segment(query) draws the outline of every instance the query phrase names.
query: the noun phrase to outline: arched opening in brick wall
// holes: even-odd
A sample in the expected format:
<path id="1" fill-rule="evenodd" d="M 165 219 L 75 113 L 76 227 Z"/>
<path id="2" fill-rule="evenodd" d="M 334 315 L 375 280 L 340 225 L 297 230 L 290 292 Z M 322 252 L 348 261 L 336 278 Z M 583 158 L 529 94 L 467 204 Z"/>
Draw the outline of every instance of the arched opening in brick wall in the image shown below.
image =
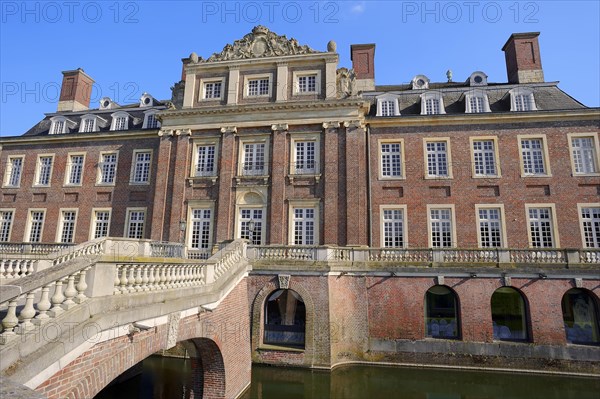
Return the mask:
<path id="1" fill-rule="evenodd" d="M 568 343 L 587 345 L 596 345 L 600 344 L 600 332 L 599 321 L 600 317 L 599 312 L 598 299 L 592 292 L 585 289 L 574 288 L 569 290 L 564 294 L 561 302 L 566 338 Z"/>
<path id="2" fill-rule="evenodd" d="M 425 318 L 426 336 L 431 338 L 456 339 L 460 339 L 460 324 L 458 296 L 452 289 L 444 285 L 435 285 L 428 290 L 425 295 Z"/>
<path id="3" fill-rule="evenodd" d="M 188 352 L 191 361 L 192 377 L 192 386 L 190 398 L 221 399 L 225 397 L 225 368 L 223 358 L 221 351 L 217 345 L 213 340 L 206 338 L 195 338 L 193 339 L 181 342 Z"/>
<path id="4" fill-rule="evenodd" d="M 291 289 L 279 289 L 270 294 L 265 303 L 264 328 L 264 333 L 263 342 L 266 344 L 303 349 L 305 345 L 306 315 L 306 310 L 304 301 L 300 295 Z"/>
<path id="5" fill-rule="evenodd" d="M 528 308 L 524 296 L 517 289 L 510 287 L 499 287 L 493 294 L 491 298 L 491 309 L 493 325 L 493 340 L 514 341 L 519 341 L 526 342 L 530 340 Z"/>

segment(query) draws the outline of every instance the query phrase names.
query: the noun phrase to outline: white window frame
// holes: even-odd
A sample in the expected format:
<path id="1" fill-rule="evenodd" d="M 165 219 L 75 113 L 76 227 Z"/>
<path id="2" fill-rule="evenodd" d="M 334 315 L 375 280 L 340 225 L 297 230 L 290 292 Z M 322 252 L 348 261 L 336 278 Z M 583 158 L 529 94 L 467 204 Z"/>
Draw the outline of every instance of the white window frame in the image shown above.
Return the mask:
<path id="1" fill-rule="evenodd" d="M 450 141 L 450 137 L 432 137 L 423 139 L 424 165 L 425 166 L 424 175 L 425 179 L 453 179 L 452 161 Z M 427 148 L 427 143 L 437 143 L 440 142 L 446 142 L 446 157 L 447 175 L 435 175 L 429 174 L 429 166 L 428 162 L 429 154 Z M 436 155 L 436 163 L 438 157 Z M 437 154 L 437 149 L 434 153 Z"/>
<path id="2" fill-rule="evenodd" d="M 421 101 L 421 115 L 440 115 L 446 113 L 442 93 L 437 91 L 428 91 L 420 95 Z M 427 103 L 430 99 L 438 102 L 439 112 L 435 112 L 429 113 L 427 111 Z"/>
<path id="3" fill-rule="evenodd" d="M 244 75 L 244 79 L 243 98 L 269 98 L 272 96 L 273 86 L 273 73 L 267 73 L 265 74 Z M 250 95 L 249 92 L 250 88 L 249 85 L 250 81 L 257 80 L 262 80 L 264 79 L 268 79 L 268 93 L 264 94 Z M 260 92 L 260 85 L 259 90 Z"/>
<path id="4" fill-rule="evenodd" d="M 320 242 L 320 200 L 290 200 L 288 210 L 288 241 L 289 245 L 297 246 L 298 245 L 306 245 L 317 246 Z M 296 225 L 295 210 L 298 209 L 313 209 L 313 244 L 295 244 L 295 229 Z M 301 241 L 306 241 L 306 237 L 304 235 L 306 232 L 306 227 L 305 222 L 308 220 L 304 220 L 299 221 L 303 224 L 302 231 L 303 236 Z"/>
<path id="5" fill-rule="evenodd" d="M 67 156 L 67 165 L 66 163 L 64 186 L 75 187 L 82 186 L 85 168 L 85 164 L 86 154 L 85 152 L 76 152 L 72 153 L 68 153 Z M 82 157 L 81 170 L 78 183 L 72 183 L 71 178 L 74 170 L 73 167 L 72 157 L 76 157 L 77 156 Z"/>
<path id="6" fill-rule="evenodd" d="M 43 238 L 44 228 L 46 220 L 46 208 L 29 208 L 28 211 L 27 222 L 24 234 L 23 242 L 28 242 L 36 243 L 43 242 Z M 43 214 L 40 228 L 39 237 L 39 241 L 30 241 L 33 224 L 32 216 L 34 212 L 40 212 Z"/>
<path id="7" fill-rule="evenodd" d="M 156 109 L 151 109 L 144 112 L 144 119 L 142 127 L 142 129 L 157 129 L 161 127 L 161 123 L 156 119 L 156 115 L 159 111 Z M 155 122 L 156 122 L 156 126 L 149 126 L 150 118 L 153 117 Z"/>
<path id="8" fill-rule="evenodd" d="M 51 135 L 58 134 L 64 134 L 68 133 L 68 129 L 67 125 L 68 121 L 66 117 L 62 116 L 55 116 L 51 118 L 50 117 L 51 125 L 49 131 L 50 136 Z"/>
<path id="9" fill-rule="evenodd" d="M 507 248 L 507 239 L 505 217 L 504 204 L 475 204 L 475 216 L 477 233 L 478 247 L 487 249 L 498 248 Z M 481 225 L 482 221 L 480 218 L 480 210 L 498 210 L 500 219 L 499 221 L 500 233 L 500 246 L 496 247 L 484 247 L 482 238 L 481 233 Z"/>
<path id="10" fill-rule="evenodd" d="M 225 82 L 225 77 L 215 77 L 213 78 L 204 78 L 200 79 L 199 86 L 199 101 L 216 101 L 224 99 L 224 94 L 226 89 Z M 206 85 L 213 83 L 221 83 L 220 96 L 218 97 L 206 97 Z"/>
<path id="11" fill-rule="evenodd" d="M 188 202 L 187 213 L 187 220 L 185 241 L 188 252 L 188 255 L 198 254 L 198 259 L 207 259 L 212 252 L 212 248 L 214 244 L 213 237 L 215 222 L 214 201 L 196 200 Z M 208 230 L 208 242 L 206 248 L 193 248 L 194 219 L 193 214 L 194 210 L 210 211 L 210 218 L 208 219 L 209 225 Z M 202 245 L 202 235 L 199 240 L 199 244 Z M 199 220 L 207 220 L 203 218 Z"/>
<path id="12" fill-rule="evenodd" d="M 454 248 L 457 246 L 456 225 L 456 219 L 455 204 L 427 204 L 427 217 L 428 239 L 429 248 L 438 249 L 450 248 Z M 431 214 L 431 210 L 450 210 L 451 236 L 451 245 L 446 247 L 433 247 L 433 238 L 432 234 L 433 232 Z"/>
<path id="13" fill-rule="evenodd" d="M 34 175 L 33 187 L 50 187 L 52 182 L 52 178 L 54 163 L 54 158 L 55 158 L 54 154 L 38 154 L 36 164 L 35 177 Z M 49 158 L 51 159 L 49 167 L 48 175 L 48 179 L 47 183 L 40 182 L 42 175 L 42 168 L 43 166 L 41 162 L 42 158 Z"/>
<path id="14" fill-rule="evenodd" d="M 140 239 L 144 239 L 148 222 L 148 213 L 146 207 L 127 207 L 126 210 L 126 220 L 123 237 L 127 238 Z M 142 231 L 141 237 L 131 237 L 129 236 L 131 220 L 131 216 L 133 212 L 143 212 L 144 216 Z"/>
<path id="15" fill-rule="evenodd" d="M 469 136 L 469 142 L 472 166 L 472 178 L 501 178 L 501 170 L 499 157 L 499 153 L 498 136 Z M 474 147 L 476 142 L 484 142 L 486 141 L 491 141 L 493 145 L 493 151 L 495 174 L 477 173 L 476 151 Z M 490 152 L 484 149 L 482 152 Z M 485 168 L 485 159 L 484 161 L 484 170 Z"/>
<path id="16" fill-rule="evenodd" d="M 582 244 L 582 248 L 600 248 L 600 234 L 593 234 L 593 240 L 595 246 L 590 247 L 586 241 L 584 222 L 588 221 L 588 219 L 584 219 L 582 215 L 583 209 L 592 208 L 600 208 L 600 202 L 598 203 L 581 203 L 577 204 L 577 209 L 578 215 L 581 234 Z M 600 219 L 591 219 L 593 226 L 600 223 Z"/>
<path id="17" fill-rule="evenodd" d="M 127 112 L 121 111 L 119 111 L 112 114 L 111 115 L 112 121 L 110 130 L 113 131 L 123 131 L 128 130 L 129 126 L 129 120 L 130 116 Z M 123 129 L 117 129 L 117 123 L 119 119 L 120 118 L 125 118 L 124 127 Z"/>
<path id="18" fill-rule="evenodd" d="M 378 139 L 379 179 L 382 180 L 402 180 L 406 179 L 405 158 L 405 154 L 404 139 Z M 392 145 L 397 143 L 400 147 L 400 175 L 384 175 L 384 160 L 383 145 Z"/>
<path id="19" fill-rule="evenodd" d="M 216 177 L 218 174 L 219 144 L 219 140 L 216 138 L 211 140 L 197 140 L 193 142 L 192 151 L 193 151 L 192 158 L 192 162 L 190 172 L 190 178 Z M 198 172 L 198 166 L 199 160 L 198 149 L 201 147 L 208 147 L 210 146 L 214 146 L 213 172 Z"/>
<path id="20" fill-rule="evenodd" d="M 59 208 L 59 216 L 58 225 L 56 231 L 56 236 L 55 243 L 64 243 L 66 244 L 75 243 L 77 223 L 78 217 L 78 208 Z M 64 216 L 66 212 L 72 212 L 75 214 L 73 222 L 73 230 L 71 234 L 71 241 L 64 241 L 62 240 L 64 232 L 65 224 Z"/>
<path id="21" fill-rule="evenodd" d="M 7 162 L 6 160 L 4 179 L 2 187 L 5 188 L 20 188 L 22 178 L 23 174 L 24 168 L 25 155 L 12 155 L 7 157 Z M 17 179 L 14 179 L 14 169 L 12 160 L 21 159 L 18 175 Z M 16 184 L 10 184 L 12 179 L 13 180 L 16 180 Z"/>
<path id="22" fill-rule="evenodd" d="M 81 117 L 79 131 L 81 133 L 88 133 L 95 132 L 98 130 L 97 125 L 97 121 L 98 117 L 94 115 L 90 114 L 88 114 Z M 93 122 L 92 123 L 92 130 L 90 131 L 86 131 L 86 122 L 88 122 L 89 121 Z"/>
<path id="23" fill-rule="evenodd" d="M 550 164 L 549 159 L 548 146 L 545 133 L 544 135 L 517 135 L 518 148 L 520 161 L 521 177 L 550 177 L 552 176 Z M 523 152 L 522 143 L 525 140 L 541 140 L 542 146 L 542 153 L 544 169 L 544 173 L 525 173 L 525 160 L 523 156 Z"/>
<path id="24" fill-rule="evenodd" d="M 104 151 L 100 152 L 99 157 L 97 169 L 97 177 L 96 186 L 114 186 L 116 185 L 118 169 L 119 151 Z M 102 170 L 104 163 L 102 160 L 104 155 L 109 155 L 112 154 L 116 154 L 114 165 L 114 178 L 112 182 L 103 182 L 102 180 L 103 174 Z"/>
<path id="25" fill-rule="evenodd" d="M 268 136 L 262 136 L 258 137 L 256 136 L 254 137 L 248 137 L 240 138 L 239 143 L 239 151 L 238 172 L 238 176 L 245 177 L 263 177 L 269 175 L 269 155 L 270 149 Z M 264 166 L 263 173 L 261 174 L 250 171 L 244 171 L 245 159 L 245 145 L 250 144 L 260 144 L 264 144 Z"/>
<path id="26" fill-rule="evenodd" d="M 560 241 L 558 231 L 556 212 L 556 208 L 554 203 L 537 203 L 533 204 L 525 204 L 526 221 L 527 225 L 528 242 L 530 248 L 560 248 Z M 531 226 L 530 213 L 530 209 L 542 209 L 544 208 L 550 210 L 551 234 L 552 234 L 553 246 L 551 247 L 537 247 L 533 245 Z"/>
<path id="27" fill-rule="evenodd" d="M 535 101 L 532 89 L 524 87 L 518 87 L 510 90 L 509 92 L 511 104 L 510 112 L 518 112 L 537 111 L 537 107 Z M 526 100 L 530 109 L 518 109 L 523 107 L 525 103 L 521 104 L 521 99 Z"/>
<path id="28" fill-rule="evenodd" d="M 242 223 L 245 221 L 242 218 L 242 210 L 251 210 L 252 213 L 255 210 L 261 210 L 262 212 L 261 226 L 260 237 L 260 245 L 264 245 L 265 241 L 267 226 L 267 207 L 263 205 L 236 205 L 236 222 L 235 226 L 236 232 L 236 238 L 241 238 L 242 228 Z M 249 220 L 254 220 L 253 217 Z"/>
<path id="29" fill-rule="evenodd" d="M 292 75 L 293 75 L 294 88 L 293 93 L 295 95 L 320 95 L 321 91 L 321 70 L 303 70 L 301 71 L 293 71 Z M 300 83 L 299 81 L 301 77 L 315 76 L 315 91 L 300 91 Z"/>
<path id="30" fill-rule="evenodd" d="M 407 220 L 407 205 L 380 205 L 380 247 L 385 248 L 408 248 L 408 238 L 407 231 L 408 233 Z M 386 222 L 384 217 L 385 215 L 385 211 L 402 211 L 402 231 L 403 245 L 399 247 L 397 246 L 387 246 L 385 232 L 386 234 L 385 224 Z"/>
<path id="31" fill-rule="evenodd" d="M 130 180 L 129 185 L 149 185 L 151 181 L 151 177 L 153 162 L 152 164 L 153 154 L 153 149 L 137 149 L 133 151 L 132 158 L 130 176 Z M 140 154 L 149 154 L 149 161 L 142 161 L 143 163 L 147 162 L 148 166 L 148 175 L 146 181 L 136 181 L 136 174 L 138 166 L 137 156 Z"/>
<path id="32" fill-rule="evenodd" d="M 320 174 L 320 134 L 291 134 L 290 143 L 291 148 L 290 153 L 290 175 L 294 175 L 315 176 Z M 297 147 L 297 143 L 301 142 L 314 142 L 314 170 L 312 171 L 308 168 L 298 168 L 297 165 L 298 160 Z"/>
<path id="33" fill-rule="evenodd" d="M 15 208 L 0 208 L 0 214 L 11 212 L 11 216 L 10 220 L 5 219 L 0 217 L 0 243 L 5 243 L 11 241 L 12 230 L 14 225 L 16 210 Z M 3 241 L 3 230 L 6 234 L 6 239 Z M 6 224 L 8 226 L 6 229 Z"/>
<path id="34" fill-rule="evenodd" d="M 376 98 L 377 104 L 377 109 L 376 116 L 387 117 L 400 116 L 398 96 L 391 95 L 383 95 Z M 383 104 L 385 102 L 392 102 L 394 109 L 392 114 L 384 114 L 383 109 L 384 111 Z"/>
<path id="35" fill-rule="evenodd" d="M 572 171 L 572 176 L 600 176 L 600 142 L 598 137 L 598 133 L 594 132 L 588 133 L 571 133 L 567 134 L 570 155 Z M 574 152 L 577 148 L 573 146 L 573 139 L 584 139 L 586 138 L 590 138 L 593 145 L 591 149 L 592 150 L 591 159 L 595 167 L 595 171 L 591 172 L 577 172 L 576 162 Z"/>
<path id="36" fill-rule="evenodd" d="M 465 113 L 486 113 L 491 111 L 489 104 L 489 100 L 486 92 L 482 90 L 473 89 L 466 92 L 465 95 Z M 473 109 L 471 102 L 471 100 L 476 98 L 480 98 L 482 102 L 482 110 L 480 111 Z"/>
<path id="37" fill-rule="evenodd" d="M 111 222 L 112 214 L 112 208 L 92 208 L 91 215 L 90 230 L 89 239 L 92 240 L 103 237 L 110 237 Z M 97 216 L 96 218 L 98 212 L 107 212 L 108 216 L 107 227 L 106 236 L 96 237 L 96 231 L 98 223 Z"/>

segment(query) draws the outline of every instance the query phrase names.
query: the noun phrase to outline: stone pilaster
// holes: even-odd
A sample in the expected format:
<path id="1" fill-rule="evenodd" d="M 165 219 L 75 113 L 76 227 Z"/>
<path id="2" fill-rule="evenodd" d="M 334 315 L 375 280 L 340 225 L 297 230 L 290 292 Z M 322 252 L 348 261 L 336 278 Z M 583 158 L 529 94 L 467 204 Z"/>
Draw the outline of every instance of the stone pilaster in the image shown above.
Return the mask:
<path id="1" fill-rule="evenodd" d="M 322 219 L 327 221 L 324 226 L 323 245 L 338 245 L 342 243 L 339 230 L 346 227 L 339 224 L 345 219 L 345 215 L 340 215 L 339 212 L 345 210 L 345 204 L 340 204 L 339 186 L 340 180 L 340 153 L 339 149 L 340 143 L 340 122 L 323 122 L 324 136 L 324 160 L 322 173 L 324 177 L 323 181 L 324 187 L 324 212 Z"/>
<path id="2" fill-rule="evenodd" d="M 170 212 L 170 222 L 168 226 L 168 241 L 175 242 L 182 242 L 185 232 L 180 232 L 180 221 L 186 219 L 185 201 L 186 179 L 189 175 L 189 162 L 188 162 L 191 131 L 189 129 L 175 130 L 173 154 L 173 169 L 170 174 L 171 181 L 169 193 L 172 202 Z"/>
<path id="3" fill-rule="evenodd" d="M 158 150 L 156 157 L 161 160 L 160 166 L 156 168 L 155 181 L 155 188 L 153 204 L 153 213 L 151 223 L 151 240 L 162 241 L 167 212 L 167 198 L 170 206 L 171 197 L 168 195 L 167 188 L 169 184 L 169 176 L 171 160 L 171 156 L 172 136 L 169 131 L 161 131 L 159 132 L 160 140 Z"/>
<path id="4" fill-rule="evenodd" d="M 349 121 L 343 123 L 346 130 L 346 143 L 345 147 L 346 155 L 346 180 L 352 184 L 346 184 L 347 232 L 347 245 L 368 245 L 367 184 L 367 179 L 366 156 L 365 152 L 366 144 L 366 136 L 364 124 L 360 121 Z"/>
<path id="5" fill-rule="evenodd" d="M 268 240 L 270 244 L 287 244 L 286 236 L 287 226 L 285 195 L 286 184 L 285 177 L 287 175 L 289 164 L 287 139 L 288 124 L 277 124 L 270 126 L 273 132 L 272 139 L 272 147 L 271 158 L 272 162 L 271 179 L 271 191 L 269 200 L 270 204 L 269 208 L 270 216 Z"/>
<path id="6" fill-rule="evenodd" d="M 227 105 L 233 105 L 237 104 L 238 100 L 239 84 L 240 75 L 238 66 L 233 66 L 229 68 L 229 73 L 227 83 Z"/>
<path id="7" fill-rule="evenodd" d="M 235 192 L 232 186 L 232 182 L 236 172 L 237 161 L 236 156 L 237 152 L 235 136 L 237 131 L 236 127 L 230 126 L 221 128 L 221 134 L 222 132 L 219 161 L 218 199 L 215 210 L 216 214 L 215 221 L 216 225 L 215 236 L 215 243 L 219 243 L 233 238 L 233 224 L 236 220 L 235 209 Z"/>

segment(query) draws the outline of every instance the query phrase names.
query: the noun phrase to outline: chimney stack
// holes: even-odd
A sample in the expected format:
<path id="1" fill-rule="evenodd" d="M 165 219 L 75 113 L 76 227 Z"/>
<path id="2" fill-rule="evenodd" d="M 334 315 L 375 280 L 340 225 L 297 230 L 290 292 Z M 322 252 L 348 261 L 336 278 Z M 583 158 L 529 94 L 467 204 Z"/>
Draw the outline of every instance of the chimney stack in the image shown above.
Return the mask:
<path id="1" fill-rule="evenodd" d="M 539 32 L 530 32 L 526 33 L 515 33 L 511 35 L 501 50 L 505 52 L 507 74 L 509 83 L 535 83 L 544 82 L 544 77 L 541 62 L 540 52 L 538 40 Z"/>
<path id="2" fill-rule="evenodd" d="M 85 73 L 80 67 L 77 70 L 63 71 L 63 78 L 58 106 L 58 112 L 69 111 L 79 111 L 89 109 L 92 87 L 94 82 L 92 78 Z"/>
<path id="3" fill-rule="evenodd" d="M 356 44 L 351 46 L 351 53 L 352 67 L 356 75 L 356 80 L 358 91 L 371 91 L 375 90 L 375 73 L 374 66 L 375 44 Z"/>

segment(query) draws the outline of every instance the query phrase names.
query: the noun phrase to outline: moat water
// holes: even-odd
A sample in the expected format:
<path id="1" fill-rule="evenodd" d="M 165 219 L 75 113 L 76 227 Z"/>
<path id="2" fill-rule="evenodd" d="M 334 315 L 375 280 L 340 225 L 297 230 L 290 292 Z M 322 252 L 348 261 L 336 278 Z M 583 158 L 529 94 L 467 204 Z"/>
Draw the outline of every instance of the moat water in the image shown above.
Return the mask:
<path id="1" fill-rule="evenodd" d="M 379 398 L 388 399 L 546 399 L 600 399 L 600 378 L 588 378 L 564 376 L 467 371 L 421 368 L 388 367 L 368 365 L 355 365 L 339 367 L 330 372 L 302 369 L 259 366 L 252 367 L 252 385 L 241 398 L 246 399 L 375 399 Z M 140 374 L 128 380 L 108 387 L 97 395 L 95 399 L 169 399 L 190 397 L 191 371 L 189 360 L 159 357 L 153 356 L 143 361 Z"/>

